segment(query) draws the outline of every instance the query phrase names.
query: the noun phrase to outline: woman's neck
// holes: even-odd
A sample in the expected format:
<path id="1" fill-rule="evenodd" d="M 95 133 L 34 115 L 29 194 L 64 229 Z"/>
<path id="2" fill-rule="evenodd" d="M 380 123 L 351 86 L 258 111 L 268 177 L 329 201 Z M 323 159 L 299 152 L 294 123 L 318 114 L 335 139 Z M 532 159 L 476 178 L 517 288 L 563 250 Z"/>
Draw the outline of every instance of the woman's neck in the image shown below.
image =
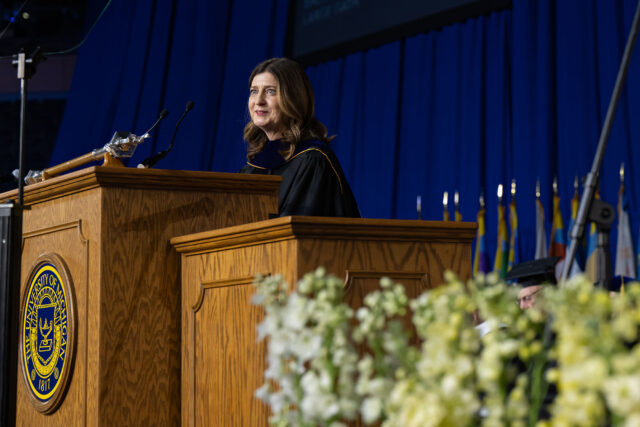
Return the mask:
<path id="1" fill-rule="evenodd" d="M 281 139 L 283 135 L 283 132 L 281 131 L 274 131 L 272 132 L 264 131 L 268 141 L 275 141 Z"/>

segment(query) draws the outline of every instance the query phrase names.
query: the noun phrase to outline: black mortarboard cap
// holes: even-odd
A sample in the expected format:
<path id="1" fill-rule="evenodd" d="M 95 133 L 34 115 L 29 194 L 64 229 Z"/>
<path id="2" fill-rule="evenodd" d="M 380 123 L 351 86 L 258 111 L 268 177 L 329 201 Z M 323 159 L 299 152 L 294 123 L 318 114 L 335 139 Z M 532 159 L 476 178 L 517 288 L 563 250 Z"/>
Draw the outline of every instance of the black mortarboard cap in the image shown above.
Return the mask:
<path id="1" fill-rule="evenodd" d="M 555 256 L 523 262 L 514 266 L 506 275 L 505 280 L 512 283 L 517 282 L 518 285 L 525 287 L 548 283 L 556 284 L 555 267 L 560 258 L 560 257 Z"/>

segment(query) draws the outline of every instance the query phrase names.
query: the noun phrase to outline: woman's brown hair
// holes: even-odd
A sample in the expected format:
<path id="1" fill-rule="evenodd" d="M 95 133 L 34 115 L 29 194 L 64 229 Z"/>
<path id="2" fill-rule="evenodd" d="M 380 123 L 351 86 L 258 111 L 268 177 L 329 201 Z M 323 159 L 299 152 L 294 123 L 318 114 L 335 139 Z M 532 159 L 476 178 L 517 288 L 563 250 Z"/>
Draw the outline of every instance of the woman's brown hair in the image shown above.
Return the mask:
<path id="1" fill-rule="evenodd" d="M 283 121 L 286 128 L 281 139 L 286 148 L 282 154 L 287 160 L 294 152 L 297 144 L 302 141 L 310 139 L 317 139 L 327 143 L 334 137 L 328 137 L 326 127 L 315 118 L 314 95 L 313 89 L 308 77 L 301 66 L 295 61 L 285 58 L 271 58 L 257 65 L 250 75 L 249 82 L 250 87 L 256 75 L 266 72 L 271 73 L 278 83 L 277 91 L 279 107 L 283 116 Z M 267 142 L 266 134 L 250 120 L 244 128 L 244 138 L 248 143 L 247 158 L 251 159 L 264 148 Z"/>

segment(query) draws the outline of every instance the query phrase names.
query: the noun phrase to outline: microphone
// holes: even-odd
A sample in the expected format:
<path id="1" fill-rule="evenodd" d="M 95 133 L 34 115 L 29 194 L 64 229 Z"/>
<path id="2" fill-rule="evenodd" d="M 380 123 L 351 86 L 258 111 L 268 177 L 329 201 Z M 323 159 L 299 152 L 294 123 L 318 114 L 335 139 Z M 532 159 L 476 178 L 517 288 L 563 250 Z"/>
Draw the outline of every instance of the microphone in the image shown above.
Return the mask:
<path id="1" fill-rule="evenodd" d="M 151 131 L 153 131 L 163 119 L 167 117 L 169 113 L 167 109 L 165 108 L 160 112 L 157 120 L 156 121 L 148 131 L 143 134 L 143 138 L 148 137 Z"/>
<path id="2" fill-rule="evenodd" d="M 173 147 L 175 138 L 176 137 L 179 126 L 186 115 L 194 106 L 194 101 L 188 101 L 186 105 L 185 110 L 179 119 L 176 125 L 170 144 L 168 148 L 153 155 L 142 161 L 137 167 L 140 168 L 150 168 L 154 166 L 157 162 L 161 160 L 170 152 Z"/>

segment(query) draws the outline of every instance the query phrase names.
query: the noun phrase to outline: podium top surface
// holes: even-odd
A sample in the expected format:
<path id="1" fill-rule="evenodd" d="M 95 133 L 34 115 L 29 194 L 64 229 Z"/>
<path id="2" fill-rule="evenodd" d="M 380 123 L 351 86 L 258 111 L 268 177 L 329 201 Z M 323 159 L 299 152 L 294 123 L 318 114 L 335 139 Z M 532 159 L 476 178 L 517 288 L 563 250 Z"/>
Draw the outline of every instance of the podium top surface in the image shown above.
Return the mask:
<path id="1" fill-rule="evenodd" d="M 232 173 L 193 171 L 149 169 L 122 167 L 116 167 L 94 166 L 28 185 L 24 187 L 24 205 L 29 205 L 99 187 L 111 187 L 168 190 L 240 192 L 264 193 L 271 194 L 278 191 L 281 180 L 280 176 L 255 175 Z M 16 201 L 18 196 L 18 189 L 0 193 L 0 203 L 7 201 Z"/>
<path id="2" fill-rule="evenodd" d="M 418 241 L 427 239 L 432 242 L 453 242 L 472 243 L 478 225 L 473 222 L 461 222 L 381 219 L 344 218 L 300 216 L 283 217 L 176 237 L 170 241 L 179 253 L 197 253 L 214 250 L 222 250 L 239 246 L 302 238 L 325 239 L 368 240 Z"/>

